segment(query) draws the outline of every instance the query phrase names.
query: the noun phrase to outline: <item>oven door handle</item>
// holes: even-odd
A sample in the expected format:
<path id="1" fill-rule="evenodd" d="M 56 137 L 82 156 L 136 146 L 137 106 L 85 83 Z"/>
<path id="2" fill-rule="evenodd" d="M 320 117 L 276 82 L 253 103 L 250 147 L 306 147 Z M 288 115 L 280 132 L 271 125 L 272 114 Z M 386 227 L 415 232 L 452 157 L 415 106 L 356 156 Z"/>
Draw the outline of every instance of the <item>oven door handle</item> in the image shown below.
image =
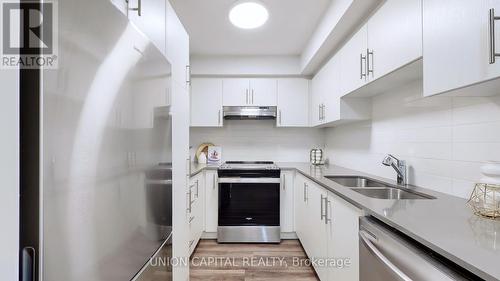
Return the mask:
<path id="1" fill-rule="evenodd" d="M 234 177 L 229 178 L 219 177 L 218 181 L 220 184 L 225 183 L 275 183 L 279 184 L 280 182 L 280 178 L 240 178 Z"/>

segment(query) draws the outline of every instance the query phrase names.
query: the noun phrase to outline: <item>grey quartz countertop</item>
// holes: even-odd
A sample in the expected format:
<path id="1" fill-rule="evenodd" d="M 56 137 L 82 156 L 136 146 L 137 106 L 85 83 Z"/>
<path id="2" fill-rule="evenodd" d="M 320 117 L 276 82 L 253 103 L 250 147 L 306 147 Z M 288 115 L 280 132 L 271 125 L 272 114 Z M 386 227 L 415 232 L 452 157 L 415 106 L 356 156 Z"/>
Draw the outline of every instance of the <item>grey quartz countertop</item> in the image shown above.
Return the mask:
<path id="1" fill-rule="evenodd" d="M 324 177 L 326 176 L 345 175 L 355 175 L 368 177 L 396 185 L 394 181 L 357 171 L 333 165 L 313 166 L 308 163 L 277 163 L 282 170 L 296 170 L 308 178 L 347 201 L 387 224 L 391 226 L 480 277 L 487 280 L 500 280 L 500 221 L 476 217 L 466 204 L 467 200 L 427 189 L 411 186 L 407 187 L 437 198 L 430 200 L 390 200 L 369 198 Z M 191 168 L 192 175 L 198 173 L 204 169 L 217 169 L 217 166 L 212 166 L 193 164 Z"/>

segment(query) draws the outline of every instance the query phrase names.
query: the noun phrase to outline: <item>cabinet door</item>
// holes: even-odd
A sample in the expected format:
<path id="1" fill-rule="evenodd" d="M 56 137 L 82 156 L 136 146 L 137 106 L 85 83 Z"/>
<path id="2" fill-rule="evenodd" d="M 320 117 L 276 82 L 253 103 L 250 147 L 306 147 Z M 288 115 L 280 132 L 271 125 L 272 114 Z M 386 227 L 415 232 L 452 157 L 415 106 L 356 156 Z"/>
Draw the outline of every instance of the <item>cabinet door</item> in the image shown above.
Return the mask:
<path id="1" fill-rule="evenodd" d="M 261 79 L 252 79 L 250 82 L 251 95 L 250 96 L 251 100 L 250 104 L 254 106 L 277 106 L 277 79 L 269 79 L 263 78 Z"/>
<path id="2" fill-rule="evenodd" d="M 422 0 L 387 0 L 380 8 L 368 21 L 368 48 L 373 54 L 368 56 L 369 66 L 369 79 L 376 79 L 389 73 L 421 57 L 422 53 Z"/>
<path id="3" fill-rule="evenodd" d="M 310 189 L 310 201 L 308 215 L 309 226 L 308 230 L 310 243 L 309 245 L 310 249 L 308 253 L 309 257 L 321 259 L 326 258 L 328 253 L 327 248 L 327 244 L 328 240 L 327 231 L 326 215 L 327 191 L 321 187 L 315 184 L 311 184 Z M 316 273 L 317 273 L 320 280 L 328 280 L 328 267 L 322 266 L 315 266 Z"/>
<path id="4" fill-rule="evenodd" d="M 175 12 L 169 1 L 164 1 L 167 6 L 167 45 L 166 49 L 167 55 L 172 66 L 172 75 L 173 81 L 177 83 L 186 89 L 188 89 L 188 82 L 190 78 L 189 71 L 189 36 Z"/>
<path id="5" fill-rule="evenodd" d="M 128 16 L 131 22 L 139 28 L 165 56 L 166 54 L 166 18 L 167 14 L 166 1 L 162 0 L 128 0 L 129 4 L 128 5 L 129 10 L 128 12 Z M 132 10 L 140 6 L 140 11 Z M 123 0 L 121 1 L 125 2 L 127 1 Z"/>
<path id="6" fill-rule="evenodd" d="M 277 97 L 278 111 L 277 126 L 282 127 L 307 127 L 309 124 L 309 80 L 296 78 L 298 79 L 278 79 L 278 90 Z"/>
<path id="7" fill-rule="evenodd" d="M 342 70 L 340 57 L 337 55 L 331 59 L 325 67 L 325 71 L 326 75 L 324 90 L 323 94 L 323 102 L 322 123 L 326 123 L 336 121 L 341 119 L 340 112 L 340 103 L 342 94 L 341 83 L 341 74 Z"/>
<path id="8" fill-rule="evenodd" d="M 310 115 L 311 125 L 314 126 L 320 125 L 322 122 L 322 114 L 323 96 L 323 92 L 326 86 L 324 76 L 322 70 L 313 77 L 311 84 L 311 98 Z"/>
<path id="9" fill-rule="evenodd" d="M 281 181 L 280 204 L 280 220 L 281 232 L 294 232 L 294 190 L 294 171 L 281 171 Z"/>
<path id="10" fill-rule="evenodd" d="M 423 52 L 424 58 L 424 95 L 428 96 L 467 86 L 495 78 L 500 77 L 500 57 L 496 58 L 496 64 L 490 64 L 489 54 L 490 50 L 489 39 L 489 9 L 494 8 L 496 16 L 500 16 L 500 1 L 494 0 L 423 0 Z M 500 22 L 496 21 L 496 41 L 497 53 L 500 52 Z"/>
<path id="11" fill-rule="evenodd" d="M 307 205 L 306 201 L 307 183 L 305 179 L 302 175 L 298 174 L 297 175 L 294 182 L 295 188 L 295 196 L 294 200 L 295 204 L 295 231 L 305 249 L 306 248 L 307 240 L 305 235 L 307 232 L 307 226 L 306 221 L 307 223 L 306 205 Z"/>
<path id="12" fill-rule="evenodd" d="M 349 267 L 339 268 L 332 267 L 328 268 L 329 274 L 328 280 L 342 280 L 359 281 L 359 246 L 358 242 L 359 218 L 362 214 L 362 211 L 328 191 L 328 202 L 327 206 L 328 214 L 327 214 L 329 222 L 328 227 L 328 251 L 327 256 L 330 258 L 345 258 L 350 259 L 351 264 Z"/>
<path id="13" fill-rule="evenodd" d="M 233 78 L 229 79 L 223 79 L 223 106 L 245 106 L 250 104 L 250 87 L 248 79 Z"/>
<path id="14" fill-rule="evenodd" d="M 365 24 L 345 45 L 339 52 L 342 66 L 342 93 L 347 94 L 363 86 L 366 82 L 366 59 L 362 59 L 362 57 L 366 58 L 367 48 L 367 28 Z"/>
<path id="15" fill-rule="evenodd" d="M 222 116 L 222 80 L 220 79 L 202 78 L 192 79 L 191 90 L 191 127 L 220 127 L 223 125 Z"/>
<path id="16" fill-rule="evenodd" d="M 214 233 L 217 232 L 218 218 L 218 179 L 216 171 L 206 171 L 205 184 L 205 231 Z"/>

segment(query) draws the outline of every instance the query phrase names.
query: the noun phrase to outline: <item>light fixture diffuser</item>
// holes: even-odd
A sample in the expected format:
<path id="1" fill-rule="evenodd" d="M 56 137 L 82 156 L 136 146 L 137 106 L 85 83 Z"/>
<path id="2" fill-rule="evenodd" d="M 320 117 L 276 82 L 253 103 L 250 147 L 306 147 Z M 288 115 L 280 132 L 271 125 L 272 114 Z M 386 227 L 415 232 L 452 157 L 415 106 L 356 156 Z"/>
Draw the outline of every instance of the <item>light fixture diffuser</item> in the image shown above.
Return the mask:
<path id="1" fill-rule="evenodd" d="M 231 9 L 229 13 L 229 18 L 232 24 L 239 28 L 246 29 L 254 29 L 264 25 L 267 21 L 269 17 L 269 13 L 267 9 L 264 5 L 257 1 L 238 1 Z"/>

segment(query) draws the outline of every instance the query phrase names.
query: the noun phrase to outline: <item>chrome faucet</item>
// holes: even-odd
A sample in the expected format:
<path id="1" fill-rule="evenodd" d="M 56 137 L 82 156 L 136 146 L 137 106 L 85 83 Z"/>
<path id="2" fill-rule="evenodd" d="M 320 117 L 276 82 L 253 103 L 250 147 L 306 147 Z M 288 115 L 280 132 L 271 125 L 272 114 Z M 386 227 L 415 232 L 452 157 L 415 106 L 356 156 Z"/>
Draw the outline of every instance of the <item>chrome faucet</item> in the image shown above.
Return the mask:
<path id="1" fill-rule="evenodd" d="M 407 172 L 406 161 L 402 160 L 400 160 L 394 156 L 390 154 L 389 154 L 382 160 L 382 164 L 386 166 L 390 166 L 394 168 L 394 169 L 397 173 L 397 183 L 400 185 L 406 185 L 407 183 Z"/>

